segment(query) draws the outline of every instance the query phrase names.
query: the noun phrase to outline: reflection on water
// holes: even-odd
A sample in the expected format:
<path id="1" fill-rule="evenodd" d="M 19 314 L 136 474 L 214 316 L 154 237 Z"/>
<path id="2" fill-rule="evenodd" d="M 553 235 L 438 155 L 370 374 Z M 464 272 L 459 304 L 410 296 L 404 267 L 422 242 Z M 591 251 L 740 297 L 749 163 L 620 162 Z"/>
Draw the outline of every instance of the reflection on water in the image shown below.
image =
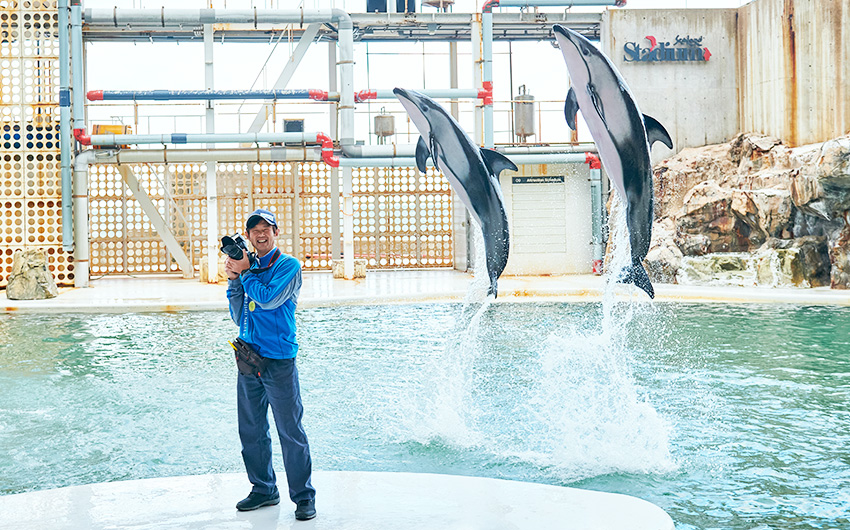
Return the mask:
<path id="1" fill-rule="evenodd" d="M 614 308 L 606 320 L 601 304 L 491 304 L 483 310 L 480 302 L 466 307 L 458 304 L 322 308 L 299 310 L 300 369 L 305 410 L 304 422 L 318 469 L 417 471 L 476 475 L 581 487 L 630 494 L 658 504 L 669 512 L 680 529 L 850 528 L 850 308 L 668 304 L 640 302 Z M 242 471 L 235 421 L 235 371 L 226 342 L 237 331 L 224 312 L 173 314 L 79 315 L 0 315 L 0 494 L 93 482 L 187 474 Z"/>

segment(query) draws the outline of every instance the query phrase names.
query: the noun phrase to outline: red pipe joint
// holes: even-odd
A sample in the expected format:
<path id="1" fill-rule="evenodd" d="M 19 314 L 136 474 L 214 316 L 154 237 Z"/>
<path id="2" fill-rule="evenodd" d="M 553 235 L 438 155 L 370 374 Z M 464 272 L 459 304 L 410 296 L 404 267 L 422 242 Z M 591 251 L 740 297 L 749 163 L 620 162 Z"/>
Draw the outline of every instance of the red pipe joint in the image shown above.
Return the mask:
<path id="1" fill-rule="evenodd" d="M 493 83 L 490 81 L 486 81 L 482 83 L 483 87 L 478 94 L 478 98 L 483 100 L 483 105 L 493 105 Z"/>
<path id="2" fill-rule="evenodd" d="M 323 90 L 315 89 L 309 89 L 308 92 L 310 99 L 318 101 L 328 101 L 328 92 Z"/>
<path id="3" fill-rule="evenodd" d="M 601 162 L 599 158 L 594 154 L 586 151 L 586 158 L 585 162 L 590 166 L 590 169 L 601 169 Z"/>
<path id="4" fill-rule="evenodd" d="M 322 160 L 330 166 L 336 168 L 341 164 L 339 158 L 333 155 L 333 142 L 331 138 L 323 133 L 317 133 L 317 141 L 322 144 Z"/>
<path id="5" fill-rule="evenodd" d="M 103 90 L 93 90 L 88 92 L 87 93 L 87 99 L 90 101 L 102 101 L 103 99 Z"/>
<path id="6" fill-rule="evenodd" d="M 85 129 L 74 129 L 73 134 L 74 138 L 83 145 L 90 146 L 91 144 L 91 136 L 85 135 Z"/>
<path id="7" fill-rule="evenodd" d="M 482 7 L 482 13 L 491 13 L 493 8 L 495 7 L 499 7 L 499 0 L 487 0 Z M 624 0 L 620 0 L 624 2 L 626 1 Z"/>
<path id="8" fill-rule="evenodd" d="M 355 93 L 355 102 L 360 103 L 367 100 L 373 99 L 377 99 L 377 90 L 362 90 Z"/>

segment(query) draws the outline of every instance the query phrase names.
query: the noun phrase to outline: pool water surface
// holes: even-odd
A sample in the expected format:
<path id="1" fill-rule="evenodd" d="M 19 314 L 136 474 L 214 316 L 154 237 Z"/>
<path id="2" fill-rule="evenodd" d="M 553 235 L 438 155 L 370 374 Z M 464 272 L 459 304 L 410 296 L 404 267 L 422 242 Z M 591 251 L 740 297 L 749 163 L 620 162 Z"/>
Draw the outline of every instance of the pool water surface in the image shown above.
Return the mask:
<path id="1" fill-rule="evenodd" d="M 316 469 L 447 473 L 528 481 L 628 494 L 653 502 L 669 512 L 679 529 L 850 529 L 850 308 L 786 306 L 641 303 L 617 304 L 609 311 L 600 303 L 439 304 L 333 307 L 298 310 L 300 370 L 305 423 Z M 0 315 L 0 495 L 88 483 L 154 477 L 243 471 L 236 428 L 235 368 L 226 342 L 237 330 L 225 312 L 190 312 L 173 314 Z M 275 466 L 283 472 L 277 441 Z"/>

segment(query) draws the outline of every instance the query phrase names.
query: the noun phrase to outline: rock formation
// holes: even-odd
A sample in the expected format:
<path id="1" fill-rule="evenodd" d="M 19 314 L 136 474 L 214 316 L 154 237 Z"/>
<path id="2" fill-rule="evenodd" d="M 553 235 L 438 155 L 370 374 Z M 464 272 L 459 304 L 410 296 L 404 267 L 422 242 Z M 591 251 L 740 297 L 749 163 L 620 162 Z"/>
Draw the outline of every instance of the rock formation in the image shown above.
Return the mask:
<path id="1" fill-rule="evenodd" d="M 834 288 L 850 288 L 850 136 L 798 148 L 788 148 L 778 139 L 756 134 L 741 134 L 728 143 L 687 149 L 656 166 L 654 177 L 656 204 L 656 220 L 653 227 L 653 241 L 645 264 L 654 282 L 672 282 L 814 287 L 828 285 Z"/>
<path id="2" fill-rule="evenodd" d="M 32 300 L 52 298 L 59 294 L 53 277 L 48 269 L 46 252 L 40 248 L 34 250 L 16 251 L 13 257 L 12 271 L 7 281 L 6 294 L 8 299 L 17 300 Z"/>

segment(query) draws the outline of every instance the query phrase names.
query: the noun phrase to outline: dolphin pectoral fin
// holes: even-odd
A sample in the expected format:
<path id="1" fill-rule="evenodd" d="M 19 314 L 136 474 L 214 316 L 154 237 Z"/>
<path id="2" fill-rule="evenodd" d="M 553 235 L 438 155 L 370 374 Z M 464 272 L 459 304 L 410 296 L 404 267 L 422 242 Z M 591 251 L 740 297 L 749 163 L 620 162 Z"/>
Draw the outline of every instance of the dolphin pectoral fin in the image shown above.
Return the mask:
<path id="1" fill-rule="evenodd" d="M 618 281 L 621 283 L 631 283 L 646 292 L 651 299 L 654 299 L 654 289 L 646 271 L 642 264 L 633 264 L 624 269 L 624 270 Z"/>
<path id="2" fill-rule="evenodd" d="M 417 142 L 415 154 L 416 165 L 420 172 L 424 173 L 427 171 L 426 162 L 431 155 L 430 151 L 427 145 L 421 135 L 418 142 Z"/>
<path id="3" fill-rule="evenodd" d="M 569 90 L 565 103 L 564 111 L 567 124 L 574 132 L 576 129 L 576 115 L 579 109 L 574 89 L 572 86 Z"/>
<path id="4" fill-rule="evenodd" d="M 493 174 L 498 177 L 501 171 L 508 169 L 514 171 L 518 171 L 518 167 L 509 159 L 502 154 L 494 150 L 483 148 L 481 148 L 480 151 L 485 162 Z"/>
<path id="5" fill-rule="evenodd" d="M 648 143 L 651 149 L 654 142 L 660 141 L 661 142 L 670 149 L 673 149 L 673 142 L 665 128 L 656 120 L 650 116 L 643 114 Z"/>

